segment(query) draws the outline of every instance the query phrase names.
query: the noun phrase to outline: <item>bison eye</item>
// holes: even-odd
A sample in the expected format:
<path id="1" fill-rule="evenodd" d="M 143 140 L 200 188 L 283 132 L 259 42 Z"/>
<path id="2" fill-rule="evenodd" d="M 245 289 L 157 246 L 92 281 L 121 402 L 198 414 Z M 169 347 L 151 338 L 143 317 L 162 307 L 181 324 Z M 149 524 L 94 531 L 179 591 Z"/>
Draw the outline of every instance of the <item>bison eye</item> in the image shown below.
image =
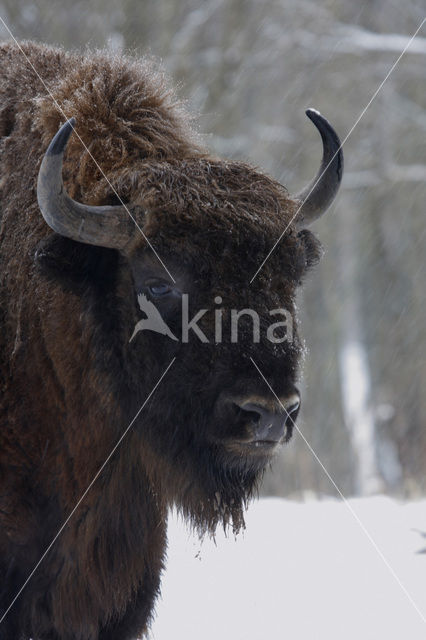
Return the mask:
<path id="1" fill-rule="evenodd" d="M 163 282 L 155 282 L 157 283 L 152 283 L 148 285 L 148 289 L 150 293 L 153 297 L 162 297 L 167 295 L 172 292 L 172 287 L 169 283 Z"/>

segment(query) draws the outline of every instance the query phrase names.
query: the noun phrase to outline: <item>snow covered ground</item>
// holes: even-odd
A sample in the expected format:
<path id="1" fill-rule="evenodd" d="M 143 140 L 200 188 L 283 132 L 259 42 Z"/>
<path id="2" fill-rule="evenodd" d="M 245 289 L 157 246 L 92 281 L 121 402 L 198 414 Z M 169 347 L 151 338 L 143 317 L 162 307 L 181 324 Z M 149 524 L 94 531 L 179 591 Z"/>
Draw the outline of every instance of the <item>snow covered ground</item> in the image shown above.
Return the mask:
<path id="1" fill-rule="evenodd" d="M 426 636 L 426 552 L 426 538 L 420 534 L 426 531 L 426 500 L 402 504 L 382 496 L 352 500 L 349 504 L 385 558 L 386 563 L 344 502 L 330 499 L 301 503 L 277 499 L 263 499 L 252 504 L 246 517 L 247 531 L 236 539 L 218 532 L 216 543 L 206 540 L 201 544 L 175 516 L 170 517 L 168 567 L 163 579 L 162 600 L 157 607 L 157 617 L 150 638 L 154 640 L 398 640 L 424 640 Z"/>

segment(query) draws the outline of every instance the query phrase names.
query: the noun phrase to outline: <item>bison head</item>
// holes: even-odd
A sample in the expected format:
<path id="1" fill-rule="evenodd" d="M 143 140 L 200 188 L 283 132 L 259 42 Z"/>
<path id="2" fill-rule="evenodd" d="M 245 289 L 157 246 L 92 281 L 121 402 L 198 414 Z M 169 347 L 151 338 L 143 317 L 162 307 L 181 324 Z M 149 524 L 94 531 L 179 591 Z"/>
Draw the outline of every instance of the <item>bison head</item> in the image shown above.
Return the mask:
<path id="1" fill-rule="evenodd" d="M 90 252 L 107 252 L 102 293 L 107 297 L 110 287 L 120 291 L 110 320 L 93 316 L 97 336 L 103 335 L 103 349 L 115 353 L 111 390 L 122 407 L 128 404 L 128 417 L 145 399 L 170 362 L 174 362 L 168 378 L 158 388 L 141 413 L 137 425 L 142 455 L 154 492 L 179 505 L 197 526 L 213 529 L 219 520 L 242 525 L 242 508 L 274 453 L 289 439 L 301 403 L 296 385 L 302 345 L 298 335 L 295 308 L 295 291 L 309 268 L 319 259 L 320 244 L 306 227 L 323 213 L 335 196 L 342 178 L 343 160 L 339 139 L 330 125 L 319 113 L 311 109 L 306 113 L 320 131 L 324 149 L 322 163 L 314 182 L 293 198 L 279 183 L 243 163 L 220 161 L 207 156 L 141 163 L 107 179 L 120 205 L 89 206 L 70 199 L 62 183 L 62 157 L 74 124 L 73 118 L 64 124 L 53 139 L 42 161 L 38 182 L 38 201 L 45 220 L 56 233 Z M 151 315 L 166 331 L 136 330 L 138 323 Z M 92 274 L 88 267 L 84 285 L 90 290 Z M 102 355 L 105 368 L 113 360 Z"/>

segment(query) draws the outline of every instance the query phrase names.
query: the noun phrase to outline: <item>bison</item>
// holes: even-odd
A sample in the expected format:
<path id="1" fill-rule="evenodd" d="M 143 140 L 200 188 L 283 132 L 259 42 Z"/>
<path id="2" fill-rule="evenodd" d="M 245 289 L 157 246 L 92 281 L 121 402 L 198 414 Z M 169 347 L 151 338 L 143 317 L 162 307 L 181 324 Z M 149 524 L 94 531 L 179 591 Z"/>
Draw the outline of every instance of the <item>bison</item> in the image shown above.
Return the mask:
<path id="1" fill-rule="evenodd" d="M 144 633 L 150 622 L 165 560 L 167 511 L 173 505 L 202 533 L 213 532 L 219 523 L 240 530 L 245 505 L 255 491 L 264 470 L 282 443 L 289 439 L 301 400 L 296 386 L 303 343 L 298 334 L 295 313 L 295 292 L 308 270 L 318 261 L 322 247 L 306 227 L 326 209 L 338 190 L 344 165 L 339 140 L 329 123 L 315 110 L 306 112 L 321 134 L 324 152 L 317 179 L 293 198 L 277 181 L 245 163 L 219 159 L 206 150 L 189 117 L 153 62 L 100 51 L 79 53 L 27 42 L 0 46 L 0 279 L 1 321 L 0 346 L 0 637 L 9 640 L 131 640 Z M 266 337 L 271 309 L 285 309 L 293 321 L 291 341 L 279 327 L 274 341 Z M 155 311 L 170 331 L 141 330 L 141 300 Z M 238 316 L 238 341 L 230 339 L 230 316 L 221 312 L 230 309 L 247 310 Z M 194 330 L 182 341 L 184 298 L 189 316 L 207 341 Z M 253 340 L 253 313 L 259 318 L 260 338 Z M 219 315 L 222 340 L 213 331 Z M 250 284 L 250 280 L 269 252 L 269 258 Z"/>

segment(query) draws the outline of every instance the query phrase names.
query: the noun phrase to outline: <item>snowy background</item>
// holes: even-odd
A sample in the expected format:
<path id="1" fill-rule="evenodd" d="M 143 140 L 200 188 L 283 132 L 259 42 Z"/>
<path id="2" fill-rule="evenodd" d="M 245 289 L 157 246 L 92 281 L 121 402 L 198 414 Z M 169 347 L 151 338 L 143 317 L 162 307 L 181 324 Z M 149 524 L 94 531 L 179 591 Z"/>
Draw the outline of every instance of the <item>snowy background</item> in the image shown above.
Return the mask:
<path id="1" fill-rule="evenodd" d="M 343 640 L 424 640 L 426 636 L 426 500 L 403 504 L 382 496 L 349 500 L 349 504 L 333 499 L 300 503 L 273 498 L 253 502 L 247 514 L 247 530 L 235 540 L 232 534 L 227 538 L 219 531 L 215 542 L 206 539 L 202 545 L 174 515 L 170 520 L 170 541 L 168 567 L 163 582 L 162 599 L 157 608 L 158 615 L 149 640 L 169 640 L 174 637 L 189 640 Z"/>

